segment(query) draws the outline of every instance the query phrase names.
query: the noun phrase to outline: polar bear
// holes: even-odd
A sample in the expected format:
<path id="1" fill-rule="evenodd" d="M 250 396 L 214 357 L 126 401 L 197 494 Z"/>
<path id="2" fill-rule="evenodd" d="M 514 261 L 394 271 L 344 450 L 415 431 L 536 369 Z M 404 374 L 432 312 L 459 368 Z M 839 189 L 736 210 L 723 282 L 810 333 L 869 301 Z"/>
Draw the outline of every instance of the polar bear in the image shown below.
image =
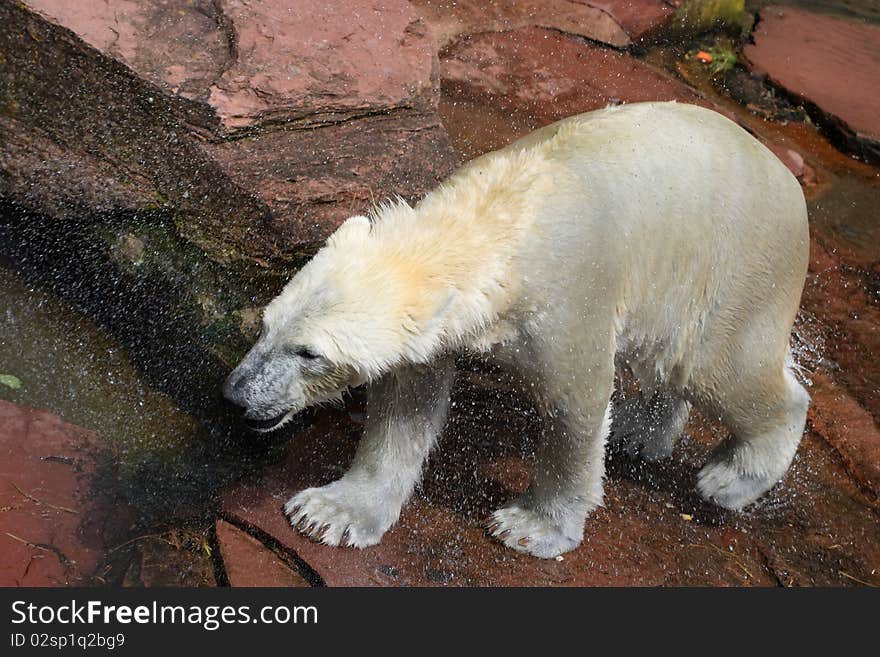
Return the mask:
<path id="1" fill-rule="evenodd" d="M 579 545 L 588 513 L 602 503 L 605 447 L 611 428 L 615 365 L 628 368 L 640 383 L 641 395 L 617 410 L 613 437 L 650 460 L 669 455 L 693 405 L 724 422 L 732 435 L 716 449 L 698 475 L 698 492 L 724 508 L 739 509 L 759 498 L 783 476 L 792 461 L 804 428 L 809 396 L 789 371 L 789 336 L 806 276 L 809 237 L 805 201 L 798 182 L 773 154 L 735 123 L 710 110 L 677 102 L 620 105 L 568 118 L 537 131 L 500 150 L 474 159 L 412 208 L 401 199 L 347 220 L 264 311 L 262 336 L 225 383 L 224 394 L 265 430 L 277 428 L 307 407 L 339 398 L 348 387 L 369 383 L 365 430 L 350 469 L 339 481 L 296 493 L 284 507 L 294 528 L 324 544 L 366 547 L 377 543 L 398 517 L 446 420 L 455 353 L 462 351 L 490 354 L 516 368 L 531 382 L 549 427 L 527 492 L 491 516 L 487 531 L 510 548 L 549 559 Z"/>

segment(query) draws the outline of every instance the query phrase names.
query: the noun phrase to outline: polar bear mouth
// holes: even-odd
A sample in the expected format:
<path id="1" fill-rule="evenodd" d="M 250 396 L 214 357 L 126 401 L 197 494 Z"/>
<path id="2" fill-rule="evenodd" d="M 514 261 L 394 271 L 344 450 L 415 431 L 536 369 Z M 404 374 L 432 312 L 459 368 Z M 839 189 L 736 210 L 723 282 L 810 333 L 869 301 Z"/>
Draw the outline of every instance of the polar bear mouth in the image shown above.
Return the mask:
<path id="1" fill-rule="evenodd" d="M 257 419 L 245 418 L 245 422 L 250 429 L 260 432 L 271 431 L 282 423 L 291 412 L 287 411 L 273 417 L 265 419 Z"/>
<path id="2" fill-rule="evenodd" d="M 294 424 L 294 431 L 301 431 L 309 427 L 314 422 L 314 413 L 309 409 L 305 409 L 295 413 L 292 409 L 270 418 L 261 419 L 245 418 L 246 425 L 252 430 L 259 433 L 265 433 L 277 430 L 283 426 L 289 424 Z"/>

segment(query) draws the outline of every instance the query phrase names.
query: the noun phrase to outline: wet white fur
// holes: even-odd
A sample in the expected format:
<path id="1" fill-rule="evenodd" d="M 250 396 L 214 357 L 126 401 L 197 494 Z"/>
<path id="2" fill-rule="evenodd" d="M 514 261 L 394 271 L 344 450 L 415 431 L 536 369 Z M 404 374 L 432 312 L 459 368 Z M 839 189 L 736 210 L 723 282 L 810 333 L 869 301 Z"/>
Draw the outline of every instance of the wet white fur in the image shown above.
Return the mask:
<path id="1" fill-rule="evenodd" d="M 642 399 L 628 402 L 613 433 L 649 459 L 668 455 L 692 404 L 725 422 L 732 434 L 700 472 L 698 486 L 703 496 L 735 510 L 755 500 L 781 478 L 791 462 L 803 430 L 808 397 L 786 368 L 788 340 L 806 274 L 808 235 L 804 198 L 796 180 L 766 148 L 730 120 L 705 109 L 673 102 L 624 105 L 573 117 L 534 132 L 511 146 L 472 161 L 412 209 L 401 201 L 381 207 L 371 218 L 350 218 L 264 312 L 263 354 L 282 343 L 303 344 L 324 354 L 323 364 L 311 373 L 296 365 L 281 399 L 264 400 L 267 407 L 298 409 L 323 400 L 303 392 L 321 372 L 350 371 L 344 386 L 369 380 L 371 387 L 365 434 L 350 471 L 336 483 L 299 493 L 285 506 L 295 527 L 328 544 L 373 545 L 396 520 L 445 421 L 451 377 L 450 355 L 463 349 L 491 353 L 518 368 L 534 383 L 551 431 L 538 456 L 533 480 L 527 493 L 493 515 L 489 531 L 512 548 L 549 558 L 578 546 L 587 514 L 602 502 L 605 442 L 609 434 L 615 363 L 629 367 L 641 383 Z"/>

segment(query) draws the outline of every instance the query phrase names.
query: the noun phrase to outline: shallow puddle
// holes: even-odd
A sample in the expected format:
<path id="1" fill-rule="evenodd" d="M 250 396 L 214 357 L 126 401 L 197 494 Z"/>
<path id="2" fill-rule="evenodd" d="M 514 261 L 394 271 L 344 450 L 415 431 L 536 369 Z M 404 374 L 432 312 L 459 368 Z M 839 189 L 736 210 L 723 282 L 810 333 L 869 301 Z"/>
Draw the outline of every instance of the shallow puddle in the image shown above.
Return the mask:
<path id="1" fill-rule="evenodd" d="M 123 464 L 135 463 L 146 458 L 169 457 L 199 437 L 200 427 L 196 421 L 178 408 L 171 400 L 143 383 L 123 348 L 110 339 L 90 321 L 67 307 L 61 300 L 24 282 L 8 270 L 0 268 L 0 372 L 13 375 L 21 381 L 21 389 L 0 386 L 0 398 L 19 404 L 48 409 L 68 422 L 91 430 L 111 442 Z"/>
<path id="2" fill-rule="evenodd" d="M 828 248 L 835 250 L 840 257 L 864 269 L 870 269 L 880 263 L 880 171 L 873 180 L 847 172 L 834 172 L 829 174 L 828 186 L 814 198 L 807 200 L 812 229 Z"/>

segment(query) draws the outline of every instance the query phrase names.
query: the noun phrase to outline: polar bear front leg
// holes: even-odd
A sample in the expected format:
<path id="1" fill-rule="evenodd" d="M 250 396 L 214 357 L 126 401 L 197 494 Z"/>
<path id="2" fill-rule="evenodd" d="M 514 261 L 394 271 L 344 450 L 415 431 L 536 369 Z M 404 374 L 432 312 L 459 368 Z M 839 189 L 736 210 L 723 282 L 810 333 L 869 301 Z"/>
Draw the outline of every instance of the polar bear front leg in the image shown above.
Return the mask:
<path id="1" fill-rule="evenodd" d="M 434 366 L 404 367 L 387 375 L 369 389 L 365 429 L 350 469 L 342 478 L 326 486 L 306 489 L 290 499 L 284 509 L 293 527 L 314 540 L 330 545 L 347 545 L 361 548 L 377 544 L 383 535 L 398 519 L 402 508 L 417 484 L 425 461 L 445 423 L 454 369 L 450 361 Z"/>
<path id="2" fill-rule="evenodd" d="M 577 383 L 555 398 L 556 403 L 546 422 L 546 438 L 537 455 L 533 479 L 528 490 L 510 505 L 495 512 L 488 522 L 488 532 L 509 547 L 541 558 L 552 558 L 576 548 L 582 540 L 585 521 L 588 514 L 602 503 L 605 454 L 605 444 L 611 425 L 611 409 L 610 398 L 613 385 L 613 362 L 595 367 L 584 368 L 582 375 L 573 379 Z M 562 373 L 571 381 L 564 367 Z"/>

